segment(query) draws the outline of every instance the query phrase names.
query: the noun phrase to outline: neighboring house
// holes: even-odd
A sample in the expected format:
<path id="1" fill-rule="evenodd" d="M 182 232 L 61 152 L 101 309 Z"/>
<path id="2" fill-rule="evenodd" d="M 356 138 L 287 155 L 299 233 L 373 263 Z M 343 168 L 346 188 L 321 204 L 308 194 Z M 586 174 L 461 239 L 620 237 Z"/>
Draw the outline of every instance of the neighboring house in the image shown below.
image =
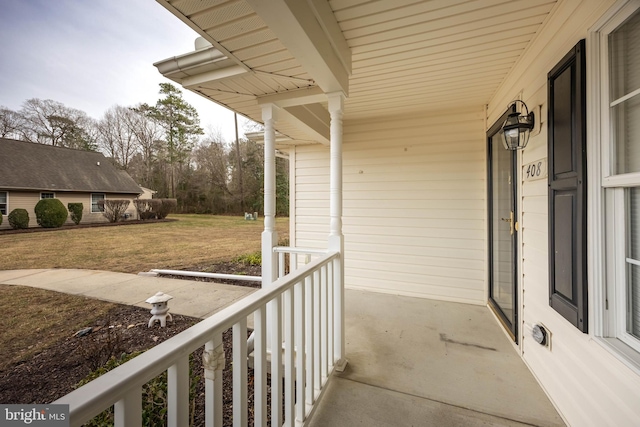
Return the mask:
<path id="1" fill-rule="evenodd" d="M 637 425 L 640 419 L 640 174 L 640 1 L 586 0 L 371 2 L 341 0 L 304 2 L 245 0 L 232 2 L 164 0 L 159 2 L 203 37 L 196 51 L 154 64 L 163 75 L 197 93 L 265 125 L 265 149 L 288 151 L 291 168 L 291 245 L 300 247 L 339 248 L 333 237 L 344 233 L 344 286 L 357 289 L 489 306 L 513 341 L 515 347 L 569 425 Z M 527 148 L 509 152 L 502 147 L 502 128 L 513 100 L 523 100 L 536 117 Z M 537 323 L 552 332 L 552 347 L 539 345 L 530 332 Z M 275 130 L 290 139 L 284 143 L 276 141 Z"/>
<path id="2" fill-rule="evenodd" d="M 140 194 L 139 199 L 152 199 L 155 194 L 157 194 L 157 191 L 141 186 L 140 187 L 141 191 L 142 189 L 142 194 Z"/>
<path id="3" fill-rule="evenodd" d="M 117 199 L 135 200 L 143 191 L 126 172 L 117 169 L 101 153 L 76 150 L 7 139 L 0 139 L 0 211 L 5 218 L 0 228 L 11 228 L 6 216 L 17 207 L 28 210 L 31 227 L 36 227 L 37 223 L 34 208 L 38 201 L 43 198 L 59 198 L 66 208 L 68 203 L 83 203 L 84 210 L 81 224 L 106 221 L 98 205 L 98 200 Z M 135 215 L 135 208 L 132 202 L 126 211 L 131 215 Z"/>

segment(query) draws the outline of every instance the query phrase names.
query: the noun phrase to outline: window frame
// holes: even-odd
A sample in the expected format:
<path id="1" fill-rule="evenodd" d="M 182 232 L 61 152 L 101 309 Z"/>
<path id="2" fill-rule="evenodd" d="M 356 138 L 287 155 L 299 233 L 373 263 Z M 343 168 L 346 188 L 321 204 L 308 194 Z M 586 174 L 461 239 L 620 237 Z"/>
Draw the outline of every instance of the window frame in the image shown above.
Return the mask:
<path id="1" fill-rule="evenodd" d="M 40 195 L 40 200 L 47 199 L 51 199 L 56 198 L 55 192 L 41 192 Z M 44 197 L 44 195 L 51 195 L 51 197 Z"/>
<path id="2" fill-rule="evenodd" d="M 620 0 L 590 29 L 587 41 L 587 96 L 590 101 L 587 105 L 587 158 L 589 175 L 588 184 L 588 244 L 590 293 L 594 296 L 590 311 L 595 339 L 633 370 L 640 373 L 640 340 L 626 332 L 627 276 L 627 239 L 628 225 L 626 208 L 627 188 L 640 186 L 640 172 L 613 174 L 615 142 L 613 136 L 610 91 L 610 79 L 609 35 L 621 26 L 627 19 L 640 10 L 640 4 L 631 0 Z"/>
<path id="3" fill-rule="evenodd" d="M 4 210 L 6 212 L 2 213 L 1 209 L 0 211 L 0 215 L 8 215 L 9 211 L 9 192 L 7 191 L 0 191 L 0 195 L 4 193 L 5 197 L 5 201 L 4 203 L 0 203 L 0 205 L 4 204 L 5 205 Z"/>
<path id="4" fill-rule="evenodd" d="M 106 200 L 106 194 L 104 193 L 91 193 L 90 197 L 91 213 L 103 213 L 103 210 L 98 207 L 97 200 L 95 204 L 94 203 L 94 196 L 102 196 L 102 200 Z M 94 211 L 94 207 L 95 205 L 96 209 Z"/>

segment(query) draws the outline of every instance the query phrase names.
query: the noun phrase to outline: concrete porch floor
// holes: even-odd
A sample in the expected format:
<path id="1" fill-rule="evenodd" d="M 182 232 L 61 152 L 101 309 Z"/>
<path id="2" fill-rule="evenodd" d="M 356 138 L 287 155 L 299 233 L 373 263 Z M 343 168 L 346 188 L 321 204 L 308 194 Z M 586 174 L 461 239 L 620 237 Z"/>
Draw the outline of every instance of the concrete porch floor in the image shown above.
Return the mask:
<path id="1" fill-rule="evenodd" d="M 309 425 L 314 427 L 329 426 L 518 426 L 526 425 L 545 426 L 564 426 L 564 423 L 490 312 L 486 307 L 350 290 L 346 290 L 346 352 L 349 363 L 346 370 L 333 378 Z"/>

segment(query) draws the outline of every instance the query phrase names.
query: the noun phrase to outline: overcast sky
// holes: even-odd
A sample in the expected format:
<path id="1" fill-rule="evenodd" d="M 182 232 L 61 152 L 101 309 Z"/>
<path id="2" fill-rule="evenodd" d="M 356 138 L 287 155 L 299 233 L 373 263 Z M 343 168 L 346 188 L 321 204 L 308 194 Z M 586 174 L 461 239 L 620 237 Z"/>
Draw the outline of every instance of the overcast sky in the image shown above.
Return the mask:
<path id="1" fill-rule="evenodd" d="M 154 104 L 158 98 L 159 82 L 171 82 L 161 76 L 152 63 L 192 51 L 197 34 L 154 0 L 0 0 L 0 105 L 15 110 L 19 109 L 24 101 L 31 98 L 51 99 L 84 111 L 93 118 L 99 119 L 108 108 L 116 104 L 128 106 L 143 102 Z M 203 128 L 211 127 L 221 132 L 228 142 L 235 138 L 232 112 L 184 89 L 184 98 L 198 110 Z"/>

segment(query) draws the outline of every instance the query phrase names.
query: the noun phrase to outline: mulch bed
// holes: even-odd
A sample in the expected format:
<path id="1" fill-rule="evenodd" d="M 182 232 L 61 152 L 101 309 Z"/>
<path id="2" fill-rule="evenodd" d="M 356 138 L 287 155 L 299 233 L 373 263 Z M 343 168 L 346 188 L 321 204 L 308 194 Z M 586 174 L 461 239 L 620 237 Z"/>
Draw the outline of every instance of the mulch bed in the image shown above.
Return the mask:
<path id="1" fill-rule="evenodd" d="M 70 336 L 57 342 L 39 353 L 8 367 L 0 372 L 0 404 L 44 404 L 49 403 L 67 394 L 75 389 L 77 383 L 98 367 L 103 365 L 111 356 L 119 357 L 121 354 L 148 349 L 172 337 L 200 321 L 200 319 L 173 314 L 173 322 L 167 322 L 166 328 L 160 328 L 157 322 L 151 329 L 146 326 L 151 314 L 148 309 L 133 306 L 119 305 L 105 316 L 94 322 L 93 331 L 85 336 Z M 226 364 L 223 373 L 223 411 L 224 425 L 232 426 L 232 395 L 233 391 L 232 370 L 232 333 L 230 329 L 223 334 Z M 196 387 L 194 426 L 204 425 L 204 374 L 202 364 L 202 348 L 193 353 L 192 364 L 192 372 L 200 378 Z M 253 424 L 253 369 L 248 369 L 248 415 L 249 425 Z M 231 271 L 227 266 L 215 267 L 227 273 Z M 257 272 L 254 265 L 252 274 L 260 275 L 259 266 Z M 244 287 L 252 282 L 240 282 Z M 268 382 L 268 395 L 270 401 L 270 387 Z"/>

